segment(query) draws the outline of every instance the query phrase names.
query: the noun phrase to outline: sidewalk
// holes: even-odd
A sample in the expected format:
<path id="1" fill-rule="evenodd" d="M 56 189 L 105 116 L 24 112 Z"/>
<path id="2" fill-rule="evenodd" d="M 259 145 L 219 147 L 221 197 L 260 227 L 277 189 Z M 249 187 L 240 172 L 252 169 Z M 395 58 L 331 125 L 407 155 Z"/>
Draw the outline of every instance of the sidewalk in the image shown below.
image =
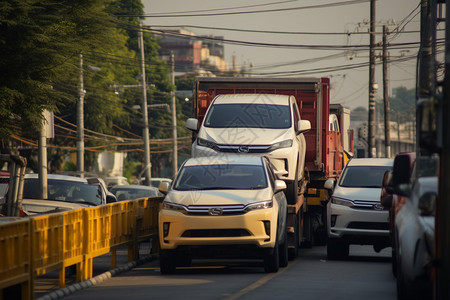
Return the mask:
<path id="1" fill-rule="evenodd" d="M 151 244 L 147 242 L 148 243 L 141 243 L 139 255 L 140 259 L 136 261 L 128 262 L 128 247 L 117 249 L 116 253 L 117 267 L 111 271 L 111 265 L 112 257 L 110 253 L 94 258 L 93 263 L 93 278 L 90 279 L 83 282 L 75 282 L 75 274 L 68 270 L 66 272 L 66 287 L 61 289 L 59 287 L 59 274 L 57 270 L 35 278 L 34 287 L 34 298 L 40 300 L 46 300 L 59 299 L 80 290 L 88 288 L 121 273 L 129 270 L 148 261 L 150 261 L 156 258 L 156 254 L 150 254 L 151 250 Z"/>

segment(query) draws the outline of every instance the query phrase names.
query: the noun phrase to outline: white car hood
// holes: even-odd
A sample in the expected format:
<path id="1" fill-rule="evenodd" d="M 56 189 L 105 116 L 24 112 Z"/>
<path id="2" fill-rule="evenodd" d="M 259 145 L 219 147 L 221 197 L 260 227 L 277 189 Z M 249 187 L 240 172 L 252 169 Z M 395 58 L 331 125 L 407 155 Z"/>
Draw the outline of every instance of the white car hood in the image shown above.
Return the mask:
<path id="1" fill-rule="evenodd" d="M 186 206 L 193 205 L 237 205 L 241 204 L 245 205 L 259 201 L 272 200 L 272 192 L 270 188 L 266 188 L 259 190 L 201 190 L 183 191 L 171 190 L 166 197 L 165 201 L 181 204 Z"/>
<path id="2" fill-rule="evenodd" d="M 290 139 L 294 136 L 293 129 L 272 129 L 250 128 L 210 128 L 202 126 L 198 136 L 200 138 L 216 142 L 217 144 L 236 145 L 268 145 Z"/>
<path id="3" fill-rule="evenodd" d="M 381 188 L 355 188 L 343 187 L 337 186 L 333 193 L 333 196 L 350 200 L 356 200 L 369 201 L 380 202 Z"/>
<path id="4" fill-rule="evenodd" d="M 68 211 L 80 208 L 90 207 L 90 205 L 85 205 L 77 203 L 50 200 L 30 199 L 22 199 L 22 208 L 24 212 L 28 215 L 52 213 Z"/>

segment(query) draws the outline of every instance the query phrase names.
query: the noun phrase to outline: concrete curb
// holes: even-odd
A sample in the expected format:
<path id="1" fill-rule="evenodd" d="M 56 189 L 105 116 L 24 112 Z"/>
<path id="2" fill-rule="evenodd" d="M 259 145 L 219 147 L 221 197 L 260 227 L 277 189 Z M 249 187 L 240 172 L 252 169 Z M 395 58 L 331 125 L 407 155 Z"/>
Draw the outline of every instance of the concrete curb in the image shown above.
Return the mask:
<path id="1" fill-rule="evenodd" d="M 101 274 L 94 277 L 85 281 L 74 284 L 61 289 L 59 289 L 37 299 L 35 300 L 53 300 L 60 299 L 76 292 L 96 285 L 114 276 L 118 275 L 135 267 L 155 259 L 157 255 L 149 255 L 145 257 L 136 261 L 130 262 L 127 264 Z"/>

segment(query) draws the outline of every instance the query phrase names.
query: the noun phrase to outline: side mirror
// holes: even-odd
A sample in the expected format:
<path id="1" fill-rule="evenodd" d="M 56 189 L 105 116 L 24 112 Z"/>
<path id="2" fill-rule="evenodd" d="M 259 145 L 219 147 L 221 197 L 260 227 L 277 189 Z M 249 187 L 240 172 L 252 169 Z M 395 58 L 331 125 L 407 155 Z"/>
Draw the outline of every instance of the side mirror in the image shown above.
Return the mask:
<path id="1" fill-rule="evenodd" d="M 275 193 L 277 193 L 286 189 L 287 187 L 286 183 L 284 182 L 286 181 L 280 180 L 275 180 Z"/>
<path id="2" fill-rule="evenodd" d="M 389 170 L 384 173 L 382 184 L 382 187 L 380 200 L 380 204 L 385 208 L 391 208 L 392 206 L 392 200 L 393 196 L 392 195 L 394 192 L 392 185 L 392 170 Z"/>
<path id="3" fill-rule="evenodd" d="M 437 194 L 433 192 L 426 192 L 420 197 L 418 205 L 418 209 L 419 215 L 424 216 L 434 216 L 435 214 L 435 210 L 437 199 Z"/>
<path id="4" fill-rule="evenodd" d="M 106 203 L 113 203 L 117 202 L 117 199 L 115 195 L 111 194 L 107 194 L 106 197 Z"/>
<path id="5" fill-rule="evenodd" d="M 309 120 L 299 120 L 298 123 L 298 129 L 299 127 L 297 134 L 300 134 L 308 131 L 311 130 L 311 124 Z"/>
<path id="6" fill-rule="evenodd" d="M 193 131 L 197 132 L 198 130 L 198 120 L 194 118 L 190 118 L 186 120 L 186 122 L 185 127 L 190 130 Z"/>
<path id="7" fill-rule="evenodd" d="M 392 172 L 392 183 L 393 193 L 403 196 L 409 197 L 411 190 L 411 172 L 413 165 L 411 161 L 411 157 L 408 155 L 399 155 L 395 157 Z"/>
<path id="8" fill-rule="evenodd" d="M 335 181 L 331 179 L 327 179 L 329 180 L 326 180 L 324 184 L 324 188 L 330 191 L 332 191 L 333 190 L 335 185 Z"/>
<path id="9" fill-rule="evenodd" d="M 159 186 L 159 190 L 162 194 L 166 195 L 168 193 L 170 185 L 168 182 L 161 182 Z"/>

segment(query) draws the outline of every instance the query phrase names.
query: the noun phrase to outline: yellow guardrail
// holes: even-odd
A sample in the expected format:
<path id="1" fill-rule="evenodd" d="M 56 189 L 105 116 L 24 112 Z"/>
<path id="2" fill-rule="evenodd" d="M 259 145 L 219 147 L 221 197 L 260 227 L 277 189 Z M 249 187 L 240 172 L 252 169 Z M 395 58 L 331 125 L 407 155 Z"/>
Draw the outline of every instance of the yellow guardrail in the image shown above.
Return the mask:
<path id="1" fill-rule="evenodd" d="M 4 299 L 4 292 L 10 287 L 20 285 L 22 299 L 34 299 L 34 277 L 59 269 L 59 284 L 61 288 L 65 286 L 65 267 L 76 265 L 77 273 L 76 277 L 77 281 L 83 281 L 93 277 L 93 258 L 111 252 L 112 256 L 111 269 L 116 267 L 116 249 L 120 246 L 128 245 L 129 261 L 137 260 L 139 251 L 139 242 L 158 236 L 158 211 L 163 198 L 159 197 L 117 202 L 106 205 L 75 210 L 61 213 L 36 216 L 0 224 L 0 300 Z M 151 249 L 157 249 L 157 239 L 153 238 L 154 245 Z"/>

